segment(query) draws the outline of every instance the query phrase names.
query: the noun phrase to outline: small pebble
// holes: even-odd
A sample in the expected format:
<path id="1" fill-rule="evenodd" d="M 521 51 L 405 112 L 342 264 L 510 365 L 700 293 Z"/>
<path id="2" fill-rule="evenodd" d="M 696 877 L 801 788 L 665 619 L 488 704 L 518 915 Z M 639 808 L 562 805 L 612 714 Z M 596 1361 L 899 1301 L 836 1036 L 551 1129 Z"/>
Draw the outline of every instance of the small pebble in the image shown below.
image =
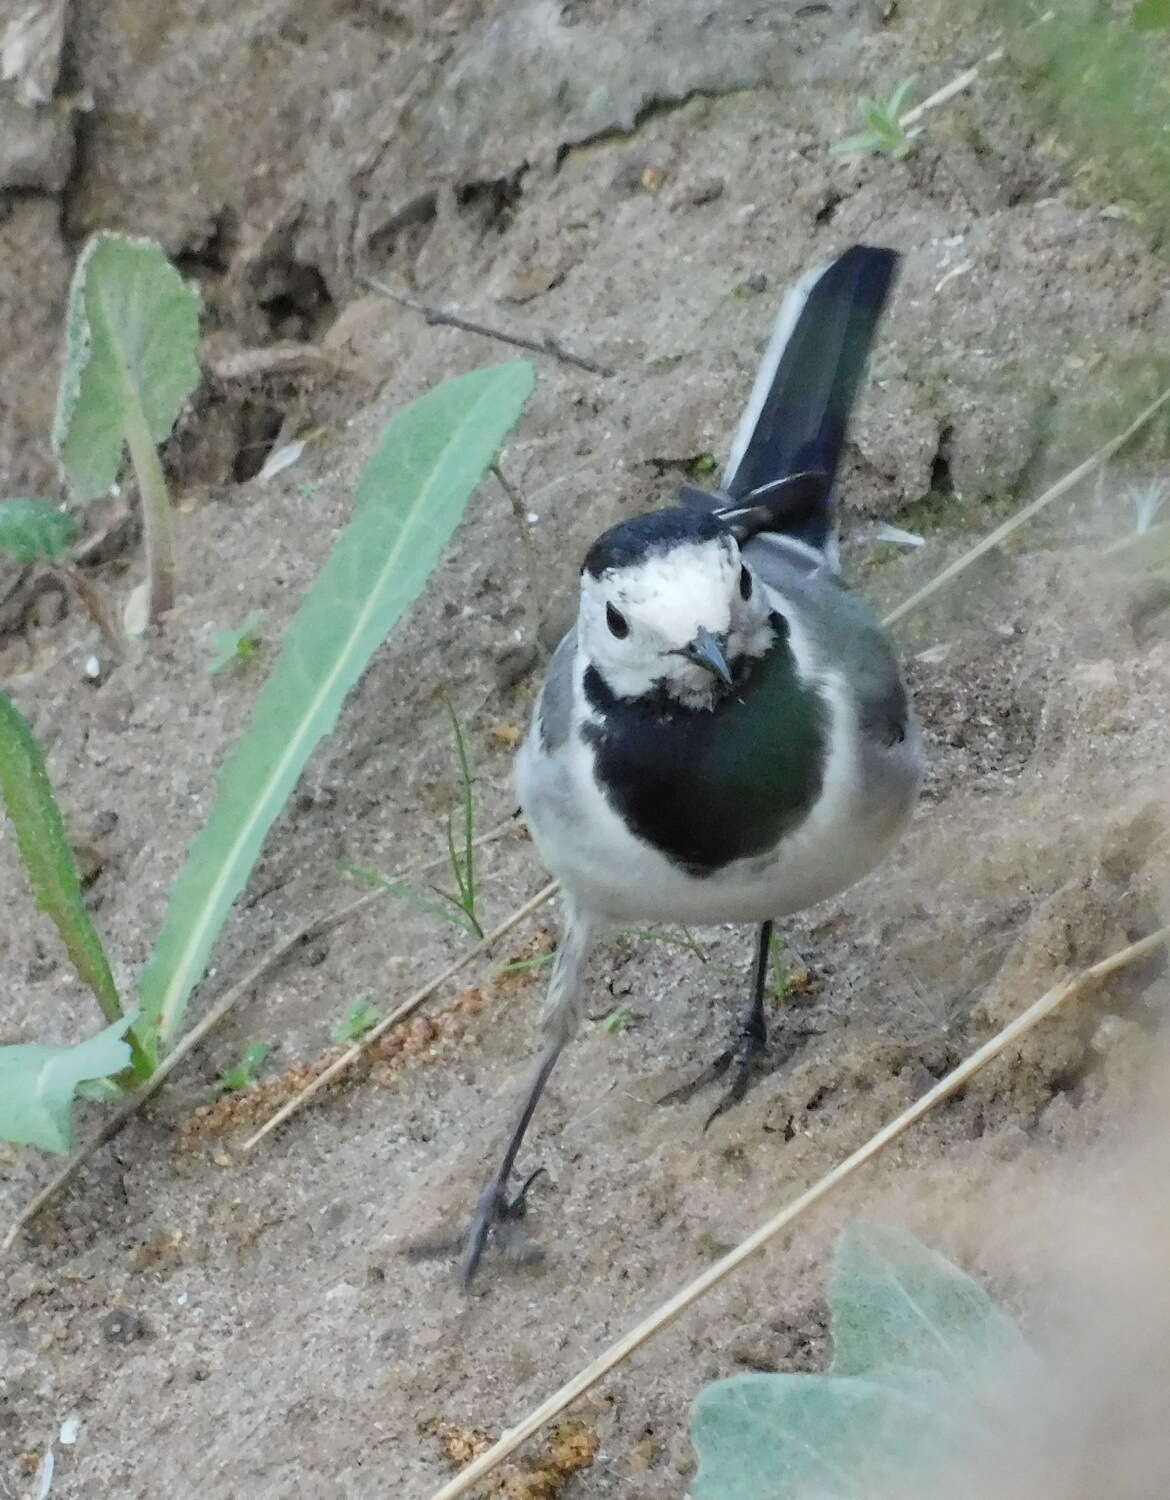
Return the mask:
<path id="1" fill-rule="evenodd" d="M 701 180 L 693 186 L 688 197 L 693 205 L 699 206 L 716 201 L 722 196 L 725 190 L 725 184 L 722 178 L 716 177 L 710 177 Z"/>
<path id="2" fill-rule="evenodd" d="M 103 1318 L 101 1326 L 102 1337 L 109 1343 L 128 1345 L 145 1335 L 145 1325 L 143 1319 L 131 1309 L 121 1308 L 112 1311 Z"/>

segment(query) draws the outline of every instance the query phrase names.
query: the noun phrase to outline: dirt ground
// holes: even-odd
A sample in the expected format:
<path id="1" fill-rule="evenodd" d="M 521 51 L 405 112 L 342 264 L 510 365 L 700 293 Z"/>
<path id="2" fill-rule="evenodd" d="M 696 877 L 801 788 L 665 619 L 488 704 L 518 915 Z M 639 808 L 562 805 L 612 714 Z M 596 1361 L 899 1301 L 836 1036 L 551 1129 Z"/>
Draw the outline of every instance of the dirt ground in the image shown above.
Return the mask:
<path id="1" fill-rule="evenodd" d="M 445 694 L 469 733 L 482 829 L 510 814 L 510 732 L 525 722 L 546 655 L 572 613 L 578 558 L 601 527 L 662 502 L 707 454 L 723 455 L 783 286 L 805 267 L 858 239 L 897 246 L 907 258 L 840 487 L 850 573 L 887 608 L 1085 452 L 1093 416 L 1167 347 L 1167 265 L 1132 218 L 1088 194 L 1031 122 L 1010 68 L 938 112 L 912 159 L 841 164 L 826 148 L 856 126 L 855 100 L 914 72 L 938 88 L 992 44 L 934 6 L 699 4 L 699 0 L 417 1 L 208 0 L 199 7 L 74 0 L 47 104 L 0 98 L 23 122 L 0 154 L 0 468 L 6 495 L 56 486 L 48 439 L 64 291 L 76 245 L 98 226 L 155 234 L 205 294 L 208 378 L 166 453 L 181 502 L 181 602 L 137 660 L 108 661 L 88 621 L 51 585 L 0 571 L 0 676 L 38 731 L 86 869 L 93 910 L 129 988 L 279 636 L 347 514 L 355 481 L 387 417 L 436 380 L 510 354 L 371 293 L 363 273 L 491 324 L 544 335 L 613 369 L 606 377 L 537 355 L 538 387 L 500 462 L 522 505 L 485 481 L 423 599 L 377 656 L 273 834 L 225 933 L 193 1016 L 282 933 L 349 900 L 348 863 L 393 871 L 439 855 L 457 788 Z M 377 905 L 285 961 L 21 1240 L 0 1289 L 0 1497 L 28 1495 L 44 1444 L 75 1414 L 81 1433 L 57 1454 L 53 1497 L 429 1497 L 469 1432 L 500 1433 L 660 1300 L 846 1154 L 1054 981 L 1154 928 L 1170 888 L 1170 595 L 1100 563 L 1103 546 L 1134 523 L 1126 487 L 1151 476 L 1150 459 L 1117 465 L 898 629 L 930 751 L 929 782 L 909 837 L 884 869 L 784 931 L 804 1047 L 704 1135 L 707 1101 L 660 1109 L 652 1101 L 720 1050 L 751 956 L 744 931 L 700 933 L 704 954 L 627 934 L 594 960 L 592 1016 L 630 1007 L 624 1030 L 589 1024 L 554 1078 L 526 1159 L 546 1167 L 527 1230 L 544 1257 L 491 1261 L 475 1296 L 460 1293 L 449 1260 L 402 1254 L 466 1220 L 533 1048 L 540 979 L 497 975 L 540 937 L 535 922 L 433 1003 L 447 1012 L 245 1156 L 239 1127 L 260 1104 L 241 1095 L 234 1122 L 198 1113 L 250 1039 L 274 1043 L 265 1078 L 321 1055 L 337 1019 L 362 996 L 385 1009 L 464 949 L 466 935 L 398 901 Z M 565 1496 L 665 1500 L 687 1491 L 689 1404 L 703 1381 L 745 1369 L 816 1369 L 827 1361 L 824 1266 L 836 1229 L 861 1210 L 906 1221 L 1035 1324 L 1043 1269 L 1017 1225 L 1019 1204 L 1126 1130 L 1170 991 L 1164 964 L 1150 960 L 1051 1022 L 912 1134 L 866 1177 L 705 1301 L 575 1408 L 586 1458 Z M 9 831 L 0 832 L 0 1039 L 72 1040 L 95 1028 L 95 1011 L 30 902 Z M 483 851 L 484 925 L 500 921 L 545 880 L 517 832 Z M 92 513 L 92 567 L 119 600 L 141 576 L 138 541 L 114 500 Z M 213 633 L 255 612 L 265 645 L 258 664 L 225 677 L 207 675 Z M 37 1154 L 0 1148 L 0 1202 L 8 1219 L 52 1170 Z M 555 1496 L 539 1440 L 496 1494 Z M 315 430 L 301 461 L 269 481 L 254 478 L 273 444 Z M 926 535 L 912 553 L 872 541 L 881 518 Z M 281 340 L 316 347 L 281 364 Z"/>

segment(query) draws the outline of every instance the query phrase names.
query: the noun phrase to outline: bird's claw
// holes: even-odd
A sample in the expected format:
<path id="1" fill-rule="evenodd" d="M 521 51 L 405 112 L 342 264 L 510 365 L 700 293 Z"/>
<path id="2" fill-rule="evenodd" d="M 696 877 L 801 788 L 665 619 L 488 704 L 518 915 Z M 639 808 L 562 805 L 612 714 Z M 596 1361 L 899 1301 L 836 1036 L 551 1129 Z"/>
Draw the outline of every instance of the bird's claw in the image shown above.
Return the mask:
<path id="1" fill-rule="evenodd" d="M 758 1062 L 768 1051 L 766 1040 L 755 1027 L 745 1026 L 737 1035 L 734 1045 L 723 1052 L 695 1078 L 662 1096 L 656 1103 L 661 1104 L 685 1102 L 713 1082 L 723 1077 L 734 1064 L 730 1086 L 706 1120 L 703 1129 L 707 1130 L 713 1121 L 744 1098 Z"/>
<path id="2" fill-rule="evenodd" d="M 527 1212 L 527 1195 L 534 1181 L 546 1170 L 538 1166 L 524 1181 L 514 1196 L 509 1198 L 507 1194 L 506 1183 L 496 1176 L 490 1181 L 482 1194 L 466 1240 L 461 1275 L 461 1283 L 464 1289 L 468 1289 L 475 1275 L 493 1230 L 502 1229 L 523 1219 Z"/>

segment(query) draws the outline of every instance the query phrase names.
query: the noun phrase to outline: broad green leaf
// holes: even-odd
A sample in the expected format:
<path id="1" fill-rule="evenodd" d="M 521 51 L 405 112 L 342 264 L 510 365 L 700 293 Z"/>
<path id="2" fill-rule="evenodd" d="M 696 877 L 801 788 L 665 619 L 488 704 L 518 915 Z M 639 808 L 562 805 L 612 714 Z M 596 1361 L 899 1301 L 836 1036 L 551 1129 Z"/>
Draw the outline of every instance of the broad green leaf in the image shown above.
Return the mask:
<path id="1" fill-rule="evenodd" d="M 64 1154 L 72 1145 L 72 1103 L 77 1086 L 84 1081 L 109 1077 L 122 1073 L 130 1060 L 130 1046 L 122 1039 L 136 1012 L 122 1017 L 95 1036 L 73 1046 L 22 1044 L 0 1047 L 0 1139 Z"/>
<path id="2" fill-rule="evenodd" d="M 0 553 L 6 554 L 17 564 L 22 566 L 40 559 L 53 559 L 61 556 L 74 540 L 80 528 L 76 518 L 46 500 L 35 498 L 16 498 L 0 502 Z"/>
<path id="3" fill-rule="evenodd" d="M 106 494 L 118 477 L 125 443 L 133 430 L 144 422 L 154 443 L 161 443 L 169 434 L 184 401 L 199 383 L 198 344 L 199 299 L 170 263 L 160 246 L 149 240 L 103 233 L 92 236 L 79 256 L 71 285 L 66 326 L 66 352 L 52 439 L 75 496 L 85 502 Z"/>
<path id="4" fill-rule="evenodd" d="M 41 751 L 26 720 L 8 697 L 0 691 L 0 788 L 37 904 L 51 916 L 80 978 L 92 989 L 107 1020 L 121 1017 L 121 1007 L 116 986 L 99 936 L 82 898 L 79 876 Z"/>
<path id="5" fill-rule="evenodd" d="M 871 1375 L 895 1366 L 931 1370 L 956 1383 L 978 1382 L 989 1366 L 1020 1357 L 1026 1345 L 1011 1319 L 1001 1312 L 975 1281 L 905 1231 L 862 1220 L 849 1226 L 838 1244 L 830 1290 L 834 1352 L 833 1375 Z"/>
<path id="6" fill-rule="evenodd" d="M 297 781 L 312 750 L 335 723 L 346 695 L 404 610 L 418 597 L 478 482 L 519 413 L 533 385 L 532 367 L 515 362 L 450 379 L 412 403 L 391 420 L 358 485 L 353 515 L 289 626 L 273 670 L 259 695 L 248 730 L 222 769 L 213 810 L 172 890 L 163 927 L 140 981 L 148 1046 L 166 1051 L 175 1037 L 190 992 L 201 977 L 229 907 L 244 886 L 267 833 Z"/>
<path id="7" fill-rule="evenodd" d="M 890 1380 L 810 1375 L 750 1374 L 717 1381 L 704 1388 L 695 1403 L 692 1432 L 701 1463 L 690 1490 L 695 1500 L 883 1500 L 888 1496 L 915 1493 L 914 1479 L 943 1471 L 962 1440 L 950 1394 L 940 1376 L 909 1370 Z"/>
<path id="8" fill-rule="evenodd" d="M 1042 1380 L 1040 1365 L 1013 1324 L 972 1280 L 905 1232 L 862 1221 L 847 1228 L 839 1244 L 829 1295 L 835 1356 L 828 1375 L 751 1375 L 713 1382 L 696 1401 L 693 1436 L 702 1463 L 692 1489 L 695 1500 L 869 1500 L 893 1494 L 948 1494 L 947 1476 L 959 1472 L 965 1443 L 983 1441 L 996 1421 L 1009 1422 L 1014 1394 Z"/>

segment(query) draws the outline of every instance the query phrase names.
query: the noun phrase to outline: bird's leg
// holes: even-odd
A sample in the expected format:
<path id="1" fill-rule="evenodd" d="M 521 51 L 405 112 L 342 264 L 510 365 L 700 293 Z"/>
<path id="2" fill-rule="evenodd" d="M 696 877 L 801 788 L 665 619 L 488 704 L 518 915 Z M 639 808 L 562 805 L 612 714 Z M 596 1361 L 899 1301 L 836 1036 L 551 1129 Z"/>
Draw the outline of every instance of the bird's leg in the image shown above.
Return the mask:
<path id="1" fill-rule="evenodd" d="M 464 1287 L 470 1286 L 494 1227 L 523 1217 L 526 1193 L 541 1169 L 530 1174 L 517 1194 L 509 1199 L 508 1189 L 515 1162 L 545 1086 L 567 1041 L 572 1037 L 580 1021 L 584 971 L 594 932 L 592 919 L 565 898 L 563 932 L 559 944 L 542 1024 L 547 1040 L 498 1168 L 483 1190 L 466 1240 L 461 1277 Z"/>
<path id="2" fill-rule="evenodd" d="M 731 1085 L 705 1123 L 704 1130 L 719 1116 L 741 1100 L 747 1091 L 756 1060 L 767 1048 L 767 1022 L 764 1005 L 764 996 L 773 927 L 772 920 L 760 925 L 754 969 L 750 1002 L 730 1045 L 696 1078 L 663 1096 L 658 1102 L 663 1104 L 687 1101 L 710 1083 L 723 1077 L 734 1064 Z"/>

